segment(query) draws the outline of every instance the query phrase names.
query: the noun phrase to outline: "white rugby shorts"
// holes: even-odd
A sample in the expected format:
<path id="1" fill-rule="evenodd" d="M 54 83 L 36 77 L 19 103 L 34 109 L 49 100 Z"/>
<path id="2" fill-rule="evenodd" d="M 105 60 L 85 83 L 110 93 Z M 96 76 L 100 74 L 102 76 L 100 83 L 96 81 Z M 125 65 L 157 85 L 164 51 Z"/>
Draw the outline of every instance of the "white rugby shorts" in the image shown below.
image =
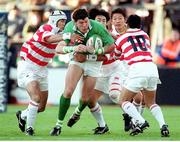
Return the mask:
<path id="1" fill-rule="evenodd" d="M 22 61 L 18 62 L 17 72 L 17 76 L 18 86 L 24 88 L 26 88 L 27 84 L 31 82 L 32 81 L 39 81 L 41 91 L 47 91 L 48 89 L 48 81 L 47 76 L 48 78 L 48 72 L 47 67 L 41 67 L 36 65 L 32 63 L 29 63 L 25 61 Z"/>
<path id="2" fill-rule="evenodd" d="M 99 77 L 100 75 L 100 69 L 102 65 L 102 62 L 92 61 L 87 61 L 83 63 L 78 62 L 74 61 L 70 61 L 69 65 L 70 64 L 74 64 L 77 65 L 84 70 L 84 76 Z"/>
<path id="3" fill-rule="evenodd" d="M 114 82 L 116 84 L 120 84 L 121 88 L 122 86 L 124 81 L 125 81 L 127 74 L 127 70 L 124 69 L 124 65 L 123 65 L 124 63 L 119 61 L 119 60 L 116 61 L 110 64 L 102 65 L 102 67 L 100 73 L 101 77 L 97 78 L 96 82 L 95 89 L 103 92 L 107 94 L 109 94 L 110 88 L 111 90 L 111 86 Z"/>
<path id="4" fill-rule="evenodd" d="M 133 92 L 137 93 L 142 90 L 144 89 L 150 91 L 155 91 L 157 88 L 157 84 L 161 84 L 161 80 L 160 82 L 157 66 L 154 63 L 150 62 L 146 62 L 144 63 L 138 63 L 132 64 L 129 68 L 128 76 L 126 80 L 125 79 L 124 87 L 129 90 Z"/>

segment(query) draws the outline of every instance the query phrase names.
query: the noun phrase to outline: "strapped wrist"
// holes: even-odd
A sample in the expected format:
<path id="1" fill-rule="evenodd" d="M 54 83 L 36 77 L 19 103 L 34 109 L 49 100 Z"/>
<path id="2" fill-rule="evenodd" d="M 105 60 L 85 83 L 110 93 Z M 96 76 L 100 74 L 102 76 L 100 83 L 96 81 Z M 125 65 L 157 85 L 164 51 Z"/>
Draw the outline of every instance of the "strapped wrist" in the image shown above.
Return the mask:
<path id="1" fill-rule="evenodd" d="M 64 54 L 65 53 L 69 53 L 74 52 L 74 51 L 76 47 L 77 46 L 64 46 L 63 49 Z"/>
<path id="2" fill-rule="evenodd" d="M 97 61 L 97 55 L 89 54 L 88 54 L 86 58 L 88 61 Z"/>
<path id="3" fill-rule="evenodd" d="M 98 55 L 106 53 L 105 52 L 103 47 L 101 48 L 99 48 L 95 49 L 94 54 Z"/>

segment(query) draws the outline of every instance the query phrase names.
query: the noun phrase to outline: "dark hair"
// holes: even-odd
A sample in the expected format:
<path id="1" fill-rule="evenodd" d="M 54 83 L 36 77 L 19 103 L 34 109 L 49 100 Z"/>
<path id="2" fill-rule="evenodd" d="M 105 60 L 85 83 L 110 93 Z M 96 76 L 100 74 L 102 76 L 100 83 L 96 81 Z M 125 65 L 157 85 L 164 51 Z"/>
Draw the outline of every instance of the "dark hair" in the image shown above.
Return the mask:
<path id="1" fill-rule="evenodd" d="M 76 22 L 81 19 L 83 20 L 84 19 L 87 17 L 88 17 L 88 12 L 84 9 L 78 9 L 74 10 L 74 11 L 72 15 L 73 20 Z"/>
<path id="2" fill-rule="evenodd" d="M 180 27 L 175 25 L 176 24 L 172 24 L 172 30 L 175 31 L 179 32 L 180 34 Z"/>
<path id="3" fill-rule="evenodd" d="M 93 8 L 89 10 L 89 18 L 95 20 L 95 18 L 97 15 L 98 12 L 99 14 L 99 10 L 97 8 Z"/>
<path id="4" fill-rule="evenodd" d="M 107 22 L 108 21 L 109 21 L 110 18 L 109 13 L 102 9 L 100 9 L 100 10 L 96 8 L 93 8 L 89 10 L 89 18 L 95 20 L 96 16 L 100 15 L 105 17 Z"/>
<path id="5" fill-rule="evenodd" d="M 106 21 L 109 21 L 110 19 L 109 13 L 102 9 L 100 11 L 99 9 L 99 14 L 97 15 L 101 15 L 105 17 L 106 17 Z"/>
<path id="6" fill-rule="evenodd" d="M 112 18 L 114 14 L 122 14 L 125 19 L 126 17 L 126 13 L 125 9 L 115 8 L 117 9 L 114 9 L 111 13 L 111 18 Z"/>
<path id="7" fill-rule="evenodd" d="M 137 15 L 130 15 L 127 20 L 127 25 L 128 23 L 129 28 L 140 28 L 141 26 L 141 18 Z"/>

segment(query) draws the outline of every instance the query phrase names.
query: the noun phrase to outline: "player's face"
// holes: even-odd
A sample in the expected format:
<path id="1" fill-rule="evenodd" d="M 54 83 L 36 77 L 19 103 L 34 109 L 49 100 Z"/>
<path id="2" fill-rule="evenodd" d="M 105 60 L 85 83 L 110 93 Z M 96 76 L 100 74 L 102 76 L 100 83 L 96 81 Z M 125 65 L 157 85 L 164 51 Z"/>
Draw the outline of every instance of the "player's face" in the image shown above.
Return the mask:
<path id="1" fill-rule="evenodd" d="M 89 21 L 88 16 L 87 18 L 78 20 L 75 24 L 76 24 L 76 26 L 80 32 L 84 34 L 87 33 L 89 26 Z"/>
<path id="2" fill-rule="evenodd" d="M 112 19 L 112 25 L 114 25 L 116 29 L 123 29 L 126 23 L 125 24 L 126 20 L 125 22 L 125 18 L 122 14 L 118 13 L 114 13 L 116 14 L 113 14 Z"/>
<path id="3" fill-rule="evenodd" d="M 101 15 L 97 15 L 95 18 L 95 20 L 101 23 L 102 24 L 106 27 L 107 24 L 106 17 Z"/>
<path id="4" fill-rule="evenodd" d="M 66 20 L 64 19 L 59 20 L 57 23 L 57 27 L 61 30 L 59 31 L 63 31 L 66 23 Z"/>

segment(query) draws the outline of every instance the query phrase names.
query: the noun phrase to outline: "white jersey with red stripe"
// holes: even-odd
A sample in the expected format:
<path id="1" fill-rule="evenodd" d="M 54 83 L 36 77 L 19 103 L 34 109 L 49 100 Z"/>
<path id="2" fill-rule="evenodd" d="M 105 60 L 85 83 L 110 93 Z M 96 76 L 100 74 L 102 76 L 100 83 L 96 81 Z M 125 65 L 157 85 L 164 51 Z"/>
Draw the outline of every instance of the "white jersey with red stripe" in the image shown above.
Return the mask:
<path id="1" fill-rule="evenodd" d="M 52 35 L 54 35 L 58 32 L 58 28 L 52 26 L 48 24 L 43 24 L 45 25 L 40 26 L 38 30 L 35 33 L 31 39 L 23 44 L 20 53 L 20 57 L 24 60 L 30 63 L 37 64 L 35 65 L 42 66 L 47 66 L 50 60 L 54 57 L 55 53 L 55 49 L 57 45 L 57 43 L 50 43 L 52 44 L 45 42 L 45 40 L 44 39 Z"/>
<path id="2" fill-rule="evenodd" d="M 108 58 L 105 62 L 104 60 L 102 65 L 107 65 L 113 63 L 115 61 L 116 61 L 114 57 L 115 53 L 114 55 L 114 52 L 113 52 L 109 54 L 109 60 Z M 120 34 L 116 31 L 116 30 L 114 26 L 113 26 L 112 30 L 109 32 L 113 35 L 111 36 L 115 39 L 114 40 L 118 39 L 116 38 L 122 35 Z"/>
<path id="3" fill-rule="evenodd" d="M 127 77 L 128 79 L 138 77 L 152 77 L 159 78 L 157 66 L 153 63 L 152 58 L 150 46 L 150 42 L 149 37 L 145 32 L 139 29 L 129 29 L 126 33 L 119 37 L 116 41 L 116 46 L 115 50 L 116 56 L 121 56 L 124 61 L 129 65 L 128 71 L 128 75 Z"/>
<path id="4" fill-rule="evenodd" d="M 121 56 L 122 59 L 128 63 L 128 65 L 130 65 L 139 62 L 152 62 L 152 57 L 151 53 L 150 44 L 149 36 L 143 31 L 139 29 L 128 29 L 127 32 L 118 38 L 115 43 L 116 45 L 115 51 L 116 55 L 117 56 Z"/>

